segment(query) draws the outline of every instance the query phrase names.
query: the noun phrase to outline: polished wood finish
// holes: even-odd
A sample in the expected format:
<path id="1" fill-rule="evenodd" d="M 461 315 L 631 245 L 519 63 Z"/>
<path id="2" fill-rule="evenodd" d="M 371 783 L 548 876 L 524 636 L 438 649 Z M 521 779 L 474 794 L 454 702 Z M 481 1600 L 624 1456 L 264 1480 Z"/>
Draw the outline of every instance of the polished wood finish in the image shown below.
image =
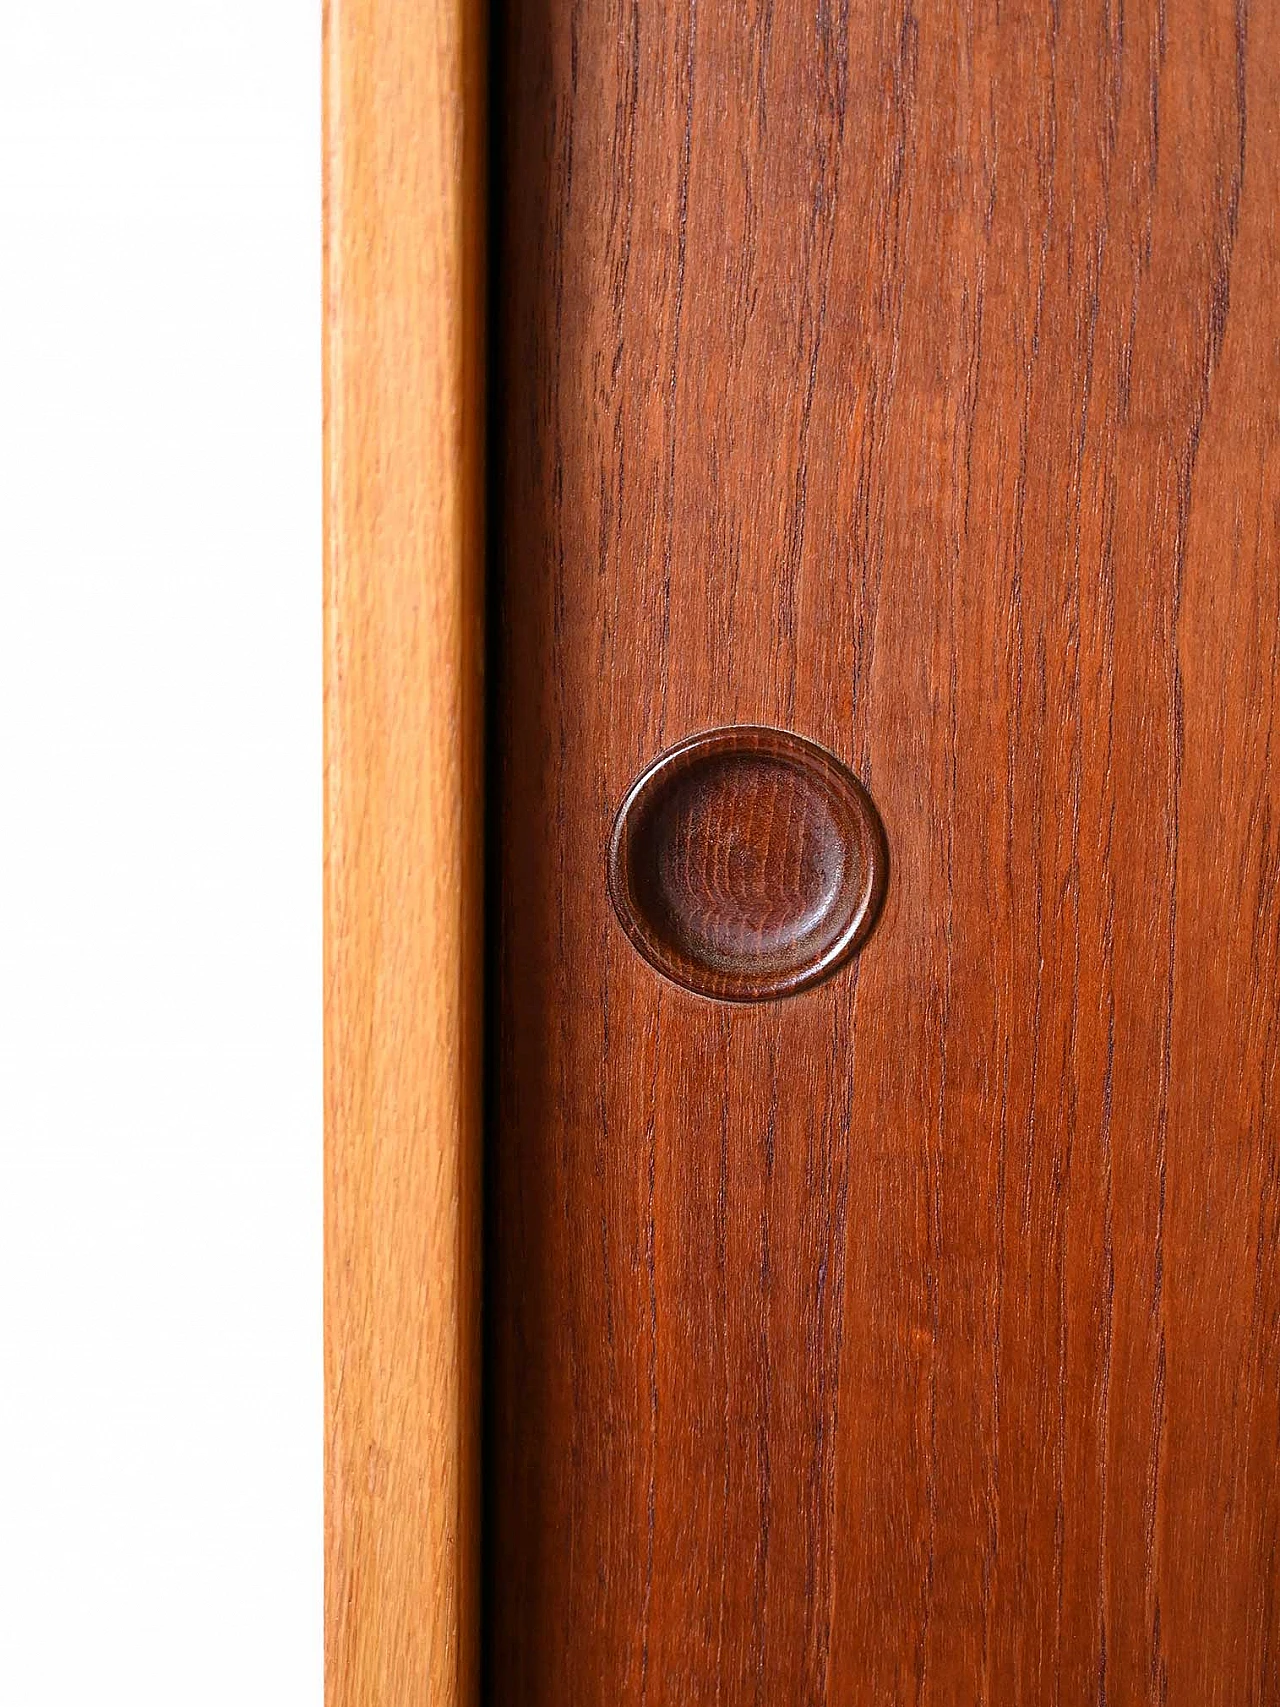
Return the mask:
<path id="1" fill-rule="evenodd" d="M 783 731 L 739 726 L 699 733 L 667 751 L 635 781 L 619 810 L 609 843 L 609 890 L 621 923 L 640 953 L 665 976 L 699 994 L 722 1000 L 763 1000 L 796 993 L 832 975 L 865 940 L 882 903 L 888 865 L 882 825 L 868 796 L 848 770 L 826 750 Z"/>
<path id="2" fill-rule="evenodd" d="M 479 5 L 467 0 L 421 8 L 380 0 L 330 0 L 326 13 L 326 889 L 326 1699 L 330 1707 L 471 1707 L 477 1692 L 481 818 L 481 207 L 483 54 Z"/>
<path id="3" fill-rule="evenodd" d="M 492 1699 L 504 1707 L 887 1703 L 1264 1707 L 1280 1700 L 1280 686 L 1280 225 L 1280 11 L 1221 0 L 790 7 L 711 0 L 510 0 L 507 10 L 501 301 L 502 599 L 500 1108 L 493 1135 L 491 1507 Z M 882 918 L 861 956 L 821 986 L 784 1001 L 732 1006 L 700 1000 L 660 979 L 618 926 L 603 881 L 611 821 L 632 778 L 683 735 L 731 722 L 777 725 L 822 743 L 868 785 L 883 818 L 894 865 Z"/>

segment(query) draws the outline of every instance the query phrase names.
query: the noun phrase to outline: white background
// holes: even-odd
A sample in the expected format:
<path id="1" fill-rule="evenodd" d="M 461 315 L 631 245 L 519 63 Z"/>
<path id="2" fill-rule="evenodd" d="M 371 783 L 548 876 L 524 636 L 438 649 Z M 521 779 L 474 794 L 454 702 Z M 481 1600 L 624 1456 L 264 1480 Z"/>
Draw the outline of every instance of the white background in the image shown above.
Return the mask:
<path id="1" fill-rule="evenodd" d="M 319 0 L 6 0 L 0 8 L 0 1700 L 8 1707 L 290 1707 L 321 1702 L 321 1421 Z"/>

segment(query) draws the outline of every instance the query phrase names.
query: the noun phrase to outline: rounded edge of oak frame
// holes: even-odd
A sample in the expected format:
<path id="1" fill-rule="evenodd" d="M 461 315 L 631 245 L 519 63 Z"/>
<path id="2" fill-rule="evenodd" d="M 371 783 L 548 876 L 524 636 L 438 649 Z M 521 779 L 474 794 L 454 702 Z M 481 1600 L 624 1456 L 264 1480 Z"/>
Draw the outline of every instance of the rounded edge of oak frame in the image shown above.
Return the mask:
<path id="1" fill-rule="evenodd" d="M 620 925 L 640 956 L 669 982 L 700 998 L 740 1004 L 763 1003 L 795 995 L 826 982 L 862 949 L 880 917 L 889 881 L 889 848 L 880 814 L 866 787 L 838 756 L 811 739 L 773 725 L 725 725 L 697 732 L 661 752 L 631 781 L 617 810 L 610 833 L 606 866 L 608 892 Z M 812 778 L 846 808 L 841 828 L 859 843 L 863 878 L 844 925 L 817 953 L 771 969 L 752 969 L 746 954 L 736 968 L 672 947 L 646 922 L 646 909 L 640 901 L 634 859 L 637 831 L 643 811 L 664 790 L 700 766 L 742 755 L 774 760 Z"/>
<path id="2" fill-rule="evenodd" d="M 328 1707 L 366 1707 L 409 1699 L 441 1707 L 474 1707 L 480 1688 L 480 1355 L 483 952 L 484 325 L 487 42 L 485 9 L 475 0 L 422 9 L 383 0 L 326 0 L 323 10 L 324 1006 L 324 1695 Z"/>

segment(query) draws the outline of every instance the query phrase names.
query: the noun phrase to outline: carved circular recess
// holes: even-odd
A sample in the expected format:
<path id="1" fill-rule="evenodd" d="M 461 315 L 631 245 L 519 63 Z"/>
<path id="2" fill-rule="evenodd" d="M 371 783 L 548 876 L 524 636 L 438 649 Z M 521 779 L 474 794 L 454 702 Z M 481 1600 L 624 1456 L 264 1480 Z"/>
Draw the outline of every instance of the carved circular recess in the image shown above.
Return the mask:
<path id="1" fill-rule="evenodd" d="M 609 892 L 623 927 L 639 952 L 666 977 L 700 995 L 731 1001 L 760 1001 L 797 992 L 826 978 L 861 946 L 875 923 L 887 880 L 888 853 L 881 821 L 866 790 L 835 756 L 810 741 L 781 730 L 751 726 L 722 728 L 694 736 L 663 753 L 631 786 L 618 812 L 609 846 Z"/>

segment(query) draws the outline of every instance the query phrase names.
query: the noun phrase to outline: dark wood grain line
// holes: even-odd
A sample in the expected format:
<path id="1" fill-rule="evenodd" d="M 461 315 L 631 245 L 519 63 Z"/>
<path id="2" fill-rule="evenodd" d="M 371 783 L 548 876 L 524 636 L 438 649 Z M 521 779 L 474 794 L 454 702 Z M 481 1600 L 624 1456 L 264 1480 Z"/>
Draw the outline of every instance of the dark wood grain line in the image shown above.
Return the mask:
<path id="1" fill-rule="evenodd" d="M 819 1442 L 814 1461 L 813 1503 L 825 1508 L 824 1594 L 816 1559 L 811 1568 L 810 1598 L 823 1610 L 815 1635 L 815 1676 L 820 1678 L 824 1697 L 829 1696 L 832 1682 L 832 1630 L 836 1607 L 836 1560 L 838 1513 L 833 1456 L 840 1437 L 840 1390 L 838 1377 L 844 1345 L 844 1292 L 848 1223 L 850 1161 L 847 1142 L 840 1141 L 853 1130 L 856 1104 L 857 1066 L 856 1034 L 858 971 L 856 962 L 849 977 L 847 1001 L 842 1006 L 840 1025 L 833 1025 L 829 1072 L 837 1083 L 841 1060 L 848 1061 L 847 1098 L 837 1114 L 824 1120 L 825 1190 L 833 1206 L 827 1225 L 827 1248 L 819 1276 L 817 1345 L 821 1351 L 826 1346 L 825 1319 L 828 1307 L 833 1319 L 829 1360 L 821 1362 L 818 1391 Z"/>
<path id="2" fill-rule="evenodd" d="M 1156 1327 L 1156 1376 L 1153 1393 L 1147 1522 L 1146 1589 L 1151 1643 L 1149 1699 L 1163 1707 L 1169 1692 L 1168 1661 L 1164 1645 L 1160 1586 L 1161 1540 L 1158 1524 L 1167 1425 L 1166 1392 L 1168 1329 L 1164 1304 L 1164 1286 L 1170 1102 L 1172 1091 L 1178 933 L 1178 899 L 1185 730 L 1185 694 L 1182 661 L 1182 610 L 1188 534 L 1196 467 L 1215 371 L 1225 335 L 1230 302 L 1230 284 L 1244 171 L 1246 116 L 1244 103 L 1247 36 L 1247 0 L 1238 0 L 1235 9 L 1235 90 L 1237 106 L 1238 147 L 1209 285 L 1199 389 L 1193 403 L 1177 477 L 1177 512 L 1170 605 L 1168 825 L 1166 851 L 1168 873 L 1167 964 L 1156 1137 L 1157 1208 L 1154 1241 L 1151 1314 Z"/>
<path id="3" fill-rule="evenodd" d="M 813 408 L 826 321 L 844 144 L 849 43 L 847 3 L 841 5 L 833 42 L 828 39 L 827 15 L 821 7 L 817 16 L 820 66 L 833 136 L 830 153 L 820 141 L 817 147 L 818 166 L 805 241 L 804 283 L 807 303 L 810 275 L 814 271 L 813 252 L 817 248 L 818 299 L 808 334 L 801 333 L 801 344 L 809 342 L 807 371 L 797 434 L 795 460 L 789 503 L 783 526 L 783 569 L 778 631 L 774 643 L 791 651 L 785 722 L 790 727 L 795 717 L 797 658 L 795 621 L 796 585 L 803 568 L 809 455 Z"/>
<path id="4" fill-rule="evenodd" d="M 640 1698 L 643 1703 L 648 1700 L 652 1603 L 654 1582 L 654 1558 L 656 1542 L 659 1403 L 658 1357 L 659 1353 L 657 1284 L 655 1245 L 656 1241 L 657 1087 L 660 1053 L 654 1048 L 654 1079 L 650 1090 L 649 1117 L 646 1135 L 647 1167 L 646 1183 L 647 1199 L 644 1258 L 648 1293 L 649 1351 L 648 1355 L 649 1441 L 649 1466 L 646 1502 L 645 1553 L 641 1608 L 641 1667 Z M 654 1022 L 655 1043 L 661 1036 L 662 993 L 659 992 Z"/>
<path id="5" fill-rule="evenodd" d="M 729 1188 L 729 1152 L 732 1111 L 732 1080 L 730 1072 L 731 1018 L 728 1009 L 720 1016 L 719 1039 L 725 1068 L 721 1104 L 719 1163 L 715 1211 L 716 1278 L 718 1289 L 718 1319 L 722 1356 L 720 1375 L 722 1386 L 721 1424 L 725 1441 L 731 1436 L 731 1394 L 728 1333 L 729 1293 L 728 1229 L 730 1213 Z M 722 1504 L 714 1676 L 717 1707 L 725 1698 L 725 1641 L 729 1604 L 730 1561 L 729 1552 L 730 1492 L 730 1458 L 726 1451 L 723 1465 Z"/>
<path id="6" fill-rule="evenodd" d="M 754 1656 L 754 1697 L 758 1707 L 764 1704 L 767 1673 L 765 1649 L 767 1626 L 772 1508 L 772 1473 L 770 1443 L 771 1373 L 769 1317 L 771 1282 L 771 1198 L 775 1155 L 778 1085 L 776 1050 L 771 1052 L 770 1067 L 771 1098 L 763 1135 L 764 1163 L 764 1190 L 759 1240 L 760 1358 L 761 1402 L 756 1438 L 758 1473 L 758 1534 L 755 1579 Z"/>
<path id="7" fill-rule="evenodd" d="M 670 635 L 678 439 L 677 418 L 680 371 L 680 335 L 684 307 L 689 215 L 689 193 L 693 143 L 698 0 L 690 0 L 687 25 L 688 37 L 683 73 L 685 98 L 684 123 L 676 193 L 678 224 L 675 299 L 671 340 L 671 358 L 666 391 L 666 470 L 664 535 L 662 565 L 662 610 L 658 657 L 661 709 L 658 728 L 659 747 L 665 745 L 670 682 Z"/>
<path id="8" fill-rule="evenodd" d="M 1115 758 L 1116 722 L 1115 666 L 1116 650 L 1115 531 L 1117 498 L 1114 460 L 1108 459 L 1105 514 L 1098 578 L 1103 609 L 1101 670 L 1107 684 L 1103 785 L 1107 808 L 1105 837 L 1101 851 L 1100 878 L 1106 899 L 1101 947 L 1106 1036 L 1099 1141 L 1103 1174 L 1103 1261 L 1105 1314 L 1098 1402 L 1100 1435 L 1096 1610 L 1097 1658 L 1097 1707 L 1109 1707 L 1108 1626 L 1108 1583 L 1110 1564 L 1108 1521 L 1112 1372 L 1115 1337 L 1115 1181 L 1112 1135 L 1113 1093 L 1116 1061 L 1115 931 L 1116 927 L 1116 888 L 1111 864 L 1116 835 Z M 1121 360 L 1122 371 L 1127 375 L 1132 353 L 1133 319 L 1131 314 Z"/>

